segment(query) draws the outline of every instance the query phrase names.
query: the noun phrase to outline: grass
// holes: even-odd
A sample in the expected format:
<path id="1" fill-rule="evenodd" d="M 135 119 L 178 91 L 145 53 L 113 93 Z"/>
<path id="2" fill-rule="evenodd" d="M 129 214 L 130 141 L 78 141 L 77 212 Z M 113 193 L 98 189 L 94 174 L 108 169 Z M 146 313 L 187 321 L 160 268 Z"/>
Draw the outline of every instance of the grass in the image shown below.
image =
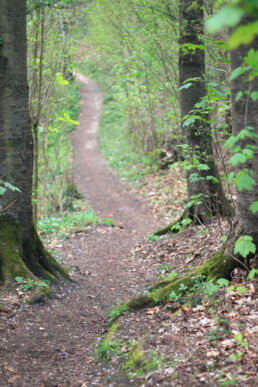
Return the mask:
<path id="1" fill-rule="evenodd" d="M 106 224 L 112 224 L 114 223 L 113 219 L 101 219 L 97 218 L 94 210 L 90 207 L 86 207 L 81 211 L 69 212 L 62 217 L 57 215 L 38 221 L 38 229 L 43 236 L 54 236 L 61 238 L 66 238 L 67 234 L 79 228 L 84 231 L 88 225 L 99 223 Z"/>

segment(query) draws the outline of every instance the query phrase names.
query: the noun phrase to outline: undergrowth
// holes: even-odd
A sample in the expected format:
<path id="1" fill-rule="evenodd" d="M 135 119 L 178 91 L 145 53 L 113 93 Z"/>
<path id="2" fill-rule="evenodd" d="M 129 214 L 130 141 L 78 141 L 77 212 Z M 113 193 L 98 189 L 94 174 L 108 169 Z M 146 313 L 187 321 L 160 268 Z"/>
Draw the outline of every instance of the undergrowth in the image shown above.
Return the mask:
<path id="1" fill-rule="evenodd" d="M 82 205 L 80 201 L 77 201 L 77 205 L 73 205 L 78 210 L 73 212 L 68 212 L 62 217 L 57 214 L 51 217 L 38 221 L 38 229 L 43 237 L 48 237 L 55 236 L 62 239 L 66 237 L 68 233 L 77 230 L 84 231 L 88 225 L 99 223 L 112 225 L 114 221 L 111 219 L 99 219 L 96 215 L 93 209 L 86 205 Z"/>

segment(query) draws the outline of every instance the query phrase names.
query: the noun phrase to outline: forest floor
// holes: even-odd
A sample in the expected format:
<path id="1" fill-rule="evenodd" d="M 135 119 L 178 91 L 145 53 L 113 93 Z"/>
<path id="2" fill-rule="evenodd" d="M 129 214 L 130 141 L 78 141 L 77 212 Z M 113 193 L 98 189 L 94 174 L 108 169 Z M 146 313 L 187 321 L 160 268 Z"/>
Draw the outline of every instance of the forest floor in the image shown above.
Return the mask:
<path id="1" fill-rule="evenodd" d="M 79 80 L 82 99 L 81 105 L 80 124 L 73 137 L 74 143 L 77 187 L 100 218 L 114 218 L 114 224 L 109 226 L 101 223 L 76 230 L 63 240 L 57 239 L 52 240 L 49 247 L 58 251 L 65 265 L 69 266 L 72 279 L 76 282 L 54 286 L 53 297 L 45 304 L 28 305 L 23 301 L 26 295 L 17 285 L 11 295 L 2 293 L 0 299 L 0 386 L 40 387 L 67 386 L 181 386 L 185 384 L 192 386 L 215 386 L 220 385 L 255 386 L 257 369 L 255 369 L 257 336 L 256 318 L 258 314 L 254 280 L 245 283 L 243 271 L 234 272 L 234 286 L 229 292 L 221 292 L 209 300 L 205 296 L 194 306 L 184 306 L 179 314 L 172 314 L 179 306 L 174 303 L 141 310 L 135 313 L 126 313 L 121 317 L 119 326 L 104 347 L 95 348 L 107 331 L 107 318 L 111 308 L 148 288 L 151 282 L 161 278 L 173 270 L 181 273 L 201 263 L 222 245 L 222 238 L 228 231 L 226 223 L 217 221 L 204 230 L 200 227 L 191 227 L 182 234 L 154 242 L 146 240 L 146 235 L 166 223 L 164 217 L 155 206 L 148 204 L 140 195 L 118 180 L 103 158 L 99 150 L 97 131 L 102 108 L 102 95 L 96 83 L 80 75 Z M 144 186 L 144 195 L 151 197 L 157 194 L 158 184 L 151 185 L 149 177 Z M 178 181 L 172 173 L 170 183 L 178 187 Z M 153 176 L 154 181 L 164 182 L 162 177 Z M 132 349 L 138 347 L 138 356 L 132 355 Z M 101 355 L 107 358 L 107 363 L 96 358 Z M 237 287 L 244 286 L 246 291 Z"/>

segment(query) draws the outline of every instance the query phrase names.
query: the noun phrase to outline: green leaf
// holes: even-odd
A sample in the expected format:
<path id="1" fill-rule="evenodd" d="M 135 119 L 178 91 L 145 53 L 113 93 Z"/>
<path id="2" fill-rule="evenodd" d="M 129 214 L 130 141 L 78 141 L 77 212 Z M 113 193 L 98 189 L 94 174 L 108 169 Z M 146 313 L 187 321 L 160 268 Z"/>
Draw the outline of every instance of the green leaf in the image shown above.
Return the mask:
<path id="1" fill-rule="evenodd" d="M 16 282 L 20 283 L 24 282 L 24 278 L 19 276 L 16 276 L 15 279 Z"/>
<path id="2" fill-rule="evenodd" d="M 242 11 L 239 7 L 231 6 L 225 6 L 217 13 L 213 16 L 208 19 L 206 23 L 207 28 L 210 33 L 214 33 L 219 31 L 225 26 L 233 27 L 234 26 L 238 24 L 244 14 L 243 9 Z"/>
<path id="3" fill-rule="evenodd" d="M 229 80 L 231 81 L 233 80 L 242 74 L 247 70 L 247 67 L 239 67 L 235 69 L 234 69 L 231 74 Z"/>
<path id="4" fill-rule="evenodd" d="M 257 99 L 258 101 L 258 91 L 253 91 L 255 92 L 252 92 L 250 96 L 253 101 L 256 102 Z"/>
<path id="5" fill-rule="evenodd" d="M 183 227 L 184 227 L 192 223 L 192 219 L 188 218 L 184 218 L 186 219 L 183 219 L 181 223 Z"/>
<path id="6" fill-rule="evenodd" d="M 247 288 L 244 286 L 239 286 L 235 289 L 240 293 L 246 293 L 247 295 L 248 291 L 248 288 Z"/>
<path id="7" fill-rule="evenodd" d="M 4 182 L 4 186 L 9 189 L 13 191 L 16 191 L 21 192 L 21 191 L 18 187 L 14 186 L 11 184 L 7 182 Z"/>
<path id="8" fill-rule="evenodd" d="M 184 84 L 183 86 L 181 86 L 179 90 L 186 89 L 190 87 L 191 85 L 192 87 L 192 83 L 188 83 Z"/>
<path id="9" fill-rule="evenodd" d="M 227 148 L 232 149 L 235 144 L 238 140 L 237 137 L 233 136 L 231 136 L 231 138 L 230 136 L 226 142 L 225 141 L 224 148 Z"/>
<path id="10" fill-rule="evenodd" d="M 236 138 L 238 142 L 239 139 L 243 139 L 247 137 L 255 137 L 255 133 L 254 133 L 251 131 L 246 129 L 242 129 L 238 134 Z"/>
<path id="11" fill-rule="evenodd" d="M 249 23 L 246 25 L 242 25 L 236 28 L 233 32 L 228 40 L 229 47 L 230 49 L 234 49 L 238 47 L 239 45 L 243 44 L 247 45 L 251 43 L 254 39 L 257 34 L 258 28 L 258 21 L 255 22 L 251 23 Z"/>
<path id="12" fill-rule="evenodd" d="M 246 158 L 244 154 L 240 153 L 236 153 L 236 154 L 232 156 L 229 160 L 230 163 L 234 166 L 238 165 L 240 163 L 244 163 L 246 162 Z"/>
<path id="13" fill-rule="evenodd" d="M 256 277 L 258 274 L 258 269 L 253 268 L 249 273 L 247 277 L 248 280 L 253 280 L 255 276 Z"/>
<path id="14" fill-rule="evenodd" d="M 250 206 L 249 209 L 249 210 L 255 214 L 257 211 L 258 213 L 258 201 L 253 202 Z"/>
<path id="15" fill-rule="evenodd" d="M 257 70 L 258 70 L 258 50 L 255 51 L 252 47 L 248 52 L 247 56 L 244 58 L 245 62 L 246 63 L 250 66 Z M 257 20 L 257 26 L 256 33 L 257 35 L 258 27 L 258 22 Z"/>
<path id="16" fill-rule="evenodd" d="M 243 341 L 243 337 L 241 333 L 236 333 L 234 336 L 234 340 L 238 342 L 239 343 Z"/>
<path id="17" fill-rule="evenodd" d="M 230 281 L 224 278 L 221 278 L 217 280 L 217 283 L 221 286 L 228 286 L 230 282 Z"/>
<path id="18" fill-rule="evenodd" d="M 243 96 L 243 92 L 241 91 L 239 91 L 236 97 L 236 101 L 239 101 L 242 96 Z"/>
<path id="19" fill-rule="evenodd" d="M 198 170 L 209 170 L 210 169 L 208 165 L 206 164 L 198 164 L 197 167 Z"/>
<path id="20" fill-rule="evenodd" d="M 245 189 L 248 190 L 252 190 L 253 188 L 256 184 L 255 180 L 248 174 L 244 171 L 240 171 L 236 177 L 235 179 L 235 183 L 239 192 L 241 192 Z"/>
<path id="21" fill-rule="evenodd" d="M 6 188 L 5 188 L 2 186 L 0 186 L 0 196 L 1 196 L 6 192 Z"/>
<path id="22" fill-rule="evenodd" d="M 249 159 L 254 157 L 254 153 L 253 150 L 252 150 L 248 148 L 244 148 L 242 151 L 242 153 L 247 157 L 245 158 Z"/>
<path id="23" fill-rule="evenodd" d="M 247 236 L 242 236 L 235 242 L 234 253 L 234 254 L 238 254 L 239 253 L 242 257 L 246 258 L 250 253 L 253 253 L 254 254 L 256 250 L 256 247 L 254 243 L 253 242 L 253 237 L 246 235 Z"/>
<path id="24" fill-rule="evenodd" d="M 191 116 L 184 121 L 183 126 L 189 126 L 190 124 L 195 122 L 195 117 Z"/>
<path id="25" fill-rule="evenodd" d="M 207 176 L 206 177 L 207 180 L 211 180 L 215 183 L 219 183 L 219 179 L 211 175 Z"/>
<path id="26" fill-rule="evenodd" d="M 227 182 L 230 183 L 234 177 L 235 175 L 236 174 L 232 171 L 233 172 L 230 172 L 227 178 Z"/>

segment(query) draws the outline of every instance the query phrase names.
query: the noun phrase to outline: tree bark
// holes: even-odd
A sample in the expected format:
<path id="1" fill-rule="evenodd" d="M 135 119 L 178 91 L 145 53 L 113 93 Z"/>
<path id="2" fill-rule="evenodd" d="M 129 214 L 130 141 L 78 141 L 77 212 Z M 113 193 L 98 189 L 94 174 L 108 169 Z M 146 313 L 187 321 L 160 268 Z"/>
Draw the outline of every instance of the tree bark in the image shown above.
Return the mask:
<path id="1" fill-rule="evenodd" d="M 258 201 L 258 100 L 254 101 L 250 98 L 250 94 L 254 91 L 258 91 L 258 77 L 256 76 L 252 81 L 248 80 L 248 73 L 244 73 L 231 82 L 232 108 L 233 133 L 236 137 L 242 129 L 253 128 L 254 137 L 246 137 L 237 143 L 242 149 L 247 146 L 251 145 L 254 151 L 254 157 L 246 161 L 245 163 L 238 166 L 238 172 L 245 168 L 254 172 L 252 176 L 256 184 L 252 190 L 243 189 L 241 192 L 237 191 L 237 212 L 241 225 L 241 231 L 242 235 L 249 235 L 253 237 L 256 245 L 256 253 L 258 250 L 258 215 L 251 212 L 249 208 L 254 201 Z M 252 43 L 250 46 L 242 45 L 238 47 L 238 48 L 231 52 L 231 63 L 232 71 L 244 64 L 244 57 L 246 57 L 250 49 L 258 50 L 258 36 Z M 253 21 L 252 18 L 245 17 L 243 24 Z M 237 100 L 237 96 L 240 91 L 244 93 L 241 98 Z"/>
<path id="2" fill-rule="evenodd" d="M 181 0 L 180 5 L 180 30 L 179 73 L 181 105 L 182 132 L 187 145 L 186 154 L 187 159 L 192 166 L 187 172 L 188 201 L 193 199 L 202 203 L 190 207 L 190 217 L 200 219 L 203 223 L 208 222 L 210 218 L 218 214 L 224 216 L 230 214 L 229 204 L 226 199 L 219 178 L 217 167 L 215 163 L 213 153 L 211 127 L 208 121 L 209 119 L 206 107 L 196 110 L 196 104 L 200 103 L 207 95 L 205 79 L 205 52 L 203 48 L 198 48 L 199 45 L 203 45 L 203 0 L 199 0 L 195 2 L 188 0 Z M 185 120 L 185 116 L 200 116 L 192 123 L 186 125 Z M 192 85 L 187 88 L 182 87 L 188 79 Z M 207 170 L 203 170 L 203 165 L 207 165 Z M 194 182 L 192 178 L 195 174 L 196 178 Z M 214 179 L 207 177 L 211 175 Z"/>
<path id="3" fill-rule="evenodd" d="M 28 277 L 32 274 L 46 278 L 53 279 L 60 274 L 65 275 L 65 270 L 61 268 L 47 252 L 43 246 L 36 232 L 33 224 L 32 205 L 31 199 L 32 193 L 33 158 L 33 142 L 28 104 L 27 68 L 26 59 L 26 0 L 1 0 L 0 5 L 0 82 L 1 86 L 0 91 L 0 179 L 4 182 L 8 182 L 19 188 L 22 192 L 14 192 L 9 189 L 0 197 L 1 204 L 0 211 L 0 282 L 9 282 L 18 275 L 24 275 L 24 267 L 26 267 Z"/>

